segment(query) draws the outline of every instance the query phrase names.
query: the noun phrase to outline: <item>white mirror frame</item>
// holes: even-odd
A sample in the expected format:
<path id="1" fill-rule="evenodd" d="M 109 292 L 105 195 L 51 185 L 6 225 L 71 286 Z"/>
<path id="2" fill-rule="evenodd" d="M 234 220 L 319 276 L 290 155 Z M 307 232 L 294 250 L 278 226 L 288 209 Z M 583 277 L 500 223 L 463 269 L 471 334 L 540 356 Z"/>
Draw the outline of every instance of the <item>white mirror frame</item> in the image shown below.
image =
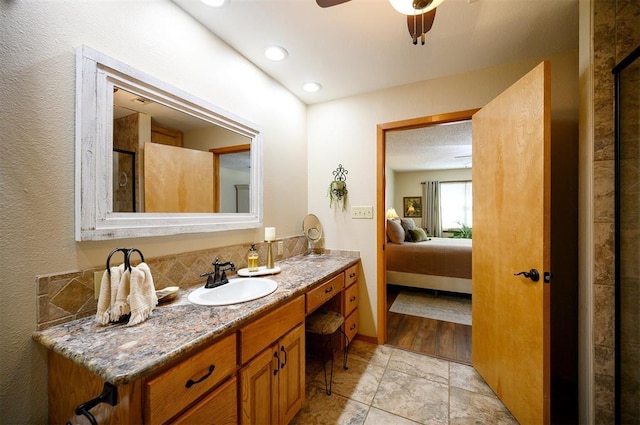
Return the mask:
<path id="1" fill-rule="evenodd" d="M 75 237 L 77 241 L 115 239 L 257 228 L 263 225 L 262 138 L 260 128 L 245 120 L 86 46 L 79 46 L 76 56 L 76 128 Z M 251 139 L 250 213 L 113 213 L 112 169 L 113 91 L 114 86 L 134 92 L 170 107 L 233 131 Z"/>

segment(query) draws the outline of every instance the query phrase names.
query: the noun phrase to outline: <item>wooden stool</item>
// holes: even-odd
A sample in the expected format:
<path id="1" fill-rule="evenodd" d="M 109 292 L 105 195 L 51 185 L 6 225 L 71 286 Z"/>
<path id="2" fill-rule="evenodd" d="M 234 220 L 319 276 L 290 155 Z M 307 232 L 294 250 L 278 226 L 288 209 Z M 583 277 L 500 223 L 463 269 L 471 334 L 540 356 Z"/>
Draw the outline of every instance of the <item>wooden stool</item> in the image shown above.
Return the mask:
<path id="1" fill-rule="evenodd" d="M 318 312 L 312 314 L 306 318 L 306 330 L 310 333 L 322 336 L 323 339 L 326 343 L 328 335 L 328 342 L 331 361 L 330 379 L 327 379 L 327 373 L 325 351 L 321 345 L 321 353 L 324 370 L 326 395 L 331 395 L 331 391 L 333 374 L 333 335 L 339 330 L 345 338 L 345 346 L 343 352 L 343 366 L 345 370 L 348 369 L 347 365 L 347 361 L 349 341 L 348 337 L 341 327 L 344 322 L 344 318 L 341 314 L 332 311 Z"/>

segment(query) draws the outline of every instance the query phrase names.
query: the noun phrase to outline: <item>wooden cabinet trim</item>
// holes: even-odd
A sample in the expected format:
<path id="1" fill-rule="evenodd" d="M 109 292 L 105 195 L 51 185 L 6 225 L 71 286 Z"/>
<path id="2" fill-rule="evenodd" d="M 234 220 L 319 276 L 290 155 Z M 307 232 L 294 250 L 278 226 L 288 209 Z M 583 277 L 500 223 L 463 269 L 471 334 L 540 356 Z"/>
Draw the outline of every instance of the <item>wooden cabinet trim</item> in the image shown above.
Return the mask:
<path id="1" fill-rule="evenodd" d="M 348 287 L 353 284 L 357 282 L 359 275 L 359 263 L 358 263 L 346 269 L 344 273 L 345 273 L 345 287 Z"/>
<path id="2" fill-rule="evenodd" d="M 202 424 L 207 423 L 238 424 L 238 411 L 237 407 L 238 393 L 238 385 L 237 378 L 234 376 L 204 398 L 194 406 L 174 421 L 171 423 L 178 424 Z"/>
<path id="3" fill-rule="evenodd" d="M 304 300 L 304 296 L 300 296 L 295 299 L 241 328 L 239 332 L 240 342 L 240 363 L 244 364 L 270 344 L 274 342 L 288 331 L 304 321 L 305 315 Z"/>
<path id="4" fill-rule="evenodd" d="M 359 312 L 357 307 L 345 320 L 344 325 L 344 330 L 350 342 L 354 339 L 358 332 L 359 328 Z"/>
<path id="5" fill-rule="evenodd" d="M 344 273 L 340 273 L 340 274 L 311 290 L 306 293 L 306 314 L 308 315 L 311 313 L 327 301 L 342 291 L 344 287 L 345 277 Z"/>
<path id="6" fill-rule="evenodd" d="M 359 301 L 359 289 L 358 285 L 350 285 L 344 292 L 344 304 L 343 308 L 345 317 L 349 315 L 358 305 Z"/>
<path id="7" fill-rule="evenodd" d="M 151 424 L 159 424 L 163 423 L 180 412 L 207 392 L 224 379 L 236 371 L 236 334 L 234 333 L 204 349 L 186 358 L 172 368 L 145 382 L 145 420 Z"/>

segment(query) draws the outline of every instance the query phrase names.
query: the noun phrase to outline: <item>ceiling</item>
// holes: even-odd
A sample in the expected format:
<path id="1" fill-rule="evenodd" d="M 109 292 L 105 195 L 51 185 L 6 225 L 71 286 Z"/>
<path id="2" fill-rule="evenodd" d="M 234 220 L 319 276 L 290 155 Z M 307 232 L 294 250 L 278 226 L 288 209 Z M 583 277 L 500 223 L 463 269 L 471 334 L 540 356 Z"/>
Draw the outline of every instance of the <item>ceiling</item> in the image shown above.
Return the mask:
<path id="1" fill-rule="evenodd" d="M 432 29 L 427 33 L 425 45 L 413 45 L 407 28 L 406 17 L 395 11 L 387 0 L 354 0 L 329 8 L 320 8 L 314 0 L 231 0 L 221 8 L 212 8 L 197 0 L 172 0 L 181 8 L 308 105 L 388 88 L 528 59 L 544 59 L 555 53 L 578 49 L 578 0 L 446 0 L 438 7 Z M 471 161 L 471 138 L 469 125 L 439 126 L 394 133 L 388 140 L 386 163 L 395 171 L 424 169 L 465 168 Z M 280 62 L 269 61 L 264 55 L 265 47 L 275 44 L 286 48 L 289 56 Z M 303 83 L 316 80 L 323 88 L 314 94 L 302 90 Z"/>
<path id="2" fill-rule="evenodd" d="M 471 155 L 472 151 L 471 136 L 471 121 L 465 121 L 407 130 L 386 132 L 386 166 L 395 171 L 442 170 L 448 169 L 471 168 Z"/>
<path id="3" fill-rule="evenodd" d="M 180 7 L 250 61 L 284 86 L 304 102 L 311 104 L 396 86 L 533 58 L 542 59 L 554 53 L 578 49 L 578 0 L 446 0 L 438 7 L 432 29 L 427 33 L 425 45 L 413 45 L 407 28 L 406 17 L 395 11 L 387 0 L 353 0 L 330 8 L 320 8 L 314 0 L 231 0 L 222 8 L 212 8 L 197 0 L 172 0 Z M 264 56 L 264 48 L 274 43 L 288 49 L 288 58 L 279 62 L 272 62 Z M 314 94 L 302 91 L 303 82 L 316 81 L 324 87 Z"/>

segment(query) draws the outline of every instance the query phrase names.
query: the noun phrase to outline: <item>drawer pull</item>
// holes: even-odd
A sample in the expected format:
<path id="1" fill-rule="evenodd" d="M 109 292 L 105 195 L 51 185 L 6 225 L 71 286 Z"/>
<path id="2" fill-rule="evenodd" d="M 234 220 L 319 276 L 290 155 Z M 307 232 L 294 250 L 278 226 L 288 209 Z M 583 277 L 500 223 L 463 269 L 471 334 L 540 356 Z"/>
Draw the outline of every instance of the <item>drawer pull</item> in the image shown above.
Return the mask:
<path id="1" fill-rule="evenodd" d="M 215 368 L 215 365 L 210 365 L 207 373 L 199 379 L 195 381 L 191 379 L 189 379 L 186 383 L 186 388 L 190 388 L 190 387 L 203 381 L 209 377 L 213 372 Z"/>
<path id="2" fill-rule="evenodd" d="M 325 291 L 326 294 L 331 293 L 334 289 L 334 287 L 332 286 L 328 288 Z"/>
<path id="3" fill-rule="evenodd" d="M 352 278 L 356 276 L 356 273 L 352 273 L 348 276 L 351 278 Z"/>
<path id="4" fill-rule="evenodd" d="M 353 324 L 352 325 L 349 330 L 352 331 L 355 329 L 356 329 L 357 325 L 355 323 Z"/>
<path id="5" fill-rule="evenodd" d="M 280 369 L 280 361 L 279 356 L 277 351 L 275 352 L 274 353 L 274 357 L 276 360 L 276 368 L 274 371 L 274 376 L 277 375 Z"/>
<path id="6" fill-rule="evenodd" d="M 286 350 L 284 346 L 281 346 L 281 350 L 284 354 L 284 360 L 282 364 L 281 363 L 281 368 L 284 368 L 287 363 L 287 354 Z"/>
<path id="7" fill-rule="evenodd" d="M 349 301 L 352 302 L 356 300 L 356 296 L 352 296 Z"/>

